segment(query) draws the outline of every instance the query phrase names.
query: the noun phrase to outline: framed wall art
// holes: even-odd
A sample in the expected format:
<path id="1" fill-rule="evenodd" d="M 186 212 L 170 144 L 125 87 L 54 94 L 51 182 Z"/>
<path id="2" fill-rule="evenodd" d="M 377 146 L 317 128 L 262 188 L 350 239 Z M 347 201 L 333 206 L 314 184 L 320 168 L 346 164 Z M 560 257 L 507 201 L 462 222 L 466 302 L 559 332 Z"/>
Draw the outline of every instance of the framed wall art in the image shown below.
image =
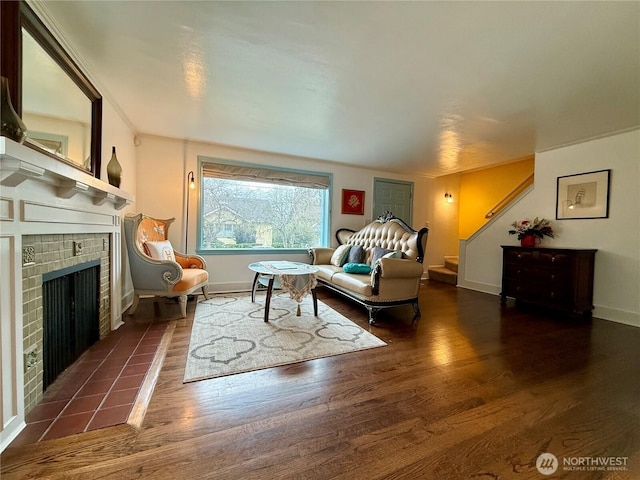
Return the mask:
<path id="1" fill-rule="evenodd" d="M 342 214 L 347 214 L 364 215 L 364 191 L 344 189 L 342 191 Z"/>
<path id="2" fill-rule="evenodd" d="M 559 177 L 557 179 L 556 219 L 560 220 L 567 219 L 584 219 L 609 218 L 609 185 L 611 169 L 603 170 Z"/>

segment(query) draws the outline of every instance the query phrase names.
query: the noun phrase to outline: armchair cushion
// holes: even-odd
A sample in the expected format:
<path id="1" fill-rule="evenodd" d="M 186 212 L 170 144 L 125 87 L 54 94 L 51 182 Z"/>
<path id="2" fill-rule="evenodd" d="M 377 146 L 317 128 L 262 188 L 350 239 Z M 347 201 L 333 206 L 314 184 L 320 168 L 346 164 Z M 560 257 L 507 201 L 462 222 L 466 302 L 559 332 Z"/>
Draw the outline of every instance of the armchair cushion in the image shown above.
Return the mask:
<path id="1" fill-rule="evenodd" d="M 206 263 L 203 258 L 198 255 L 186 255 L 181 253 L 174 250 L 174 254 L 176 258 L 176 262 L 180 264 L 183 269 L 194 269 L 192 268 L 201 269 L 206 269 Z"/>
<path id="2" fill-rule="evenodd" d="M 165 240 L 163 241 L 150 241 L 144 242 L 144 250 L 146 254 L 150 257 L 155 260 L 167 260 L 176 261 L 174 250 L 169 240 Z"/>
<path id="3" fill-rule="evenodd" d="M 172 286 L 172 291 L 176 292 L 180 292 L 189 291 L 195 287 L 199 285 L 208 281 L 208 274 L 206 270 L 193 268 L 191 269 L 183 269 L 182 273 L 182 277 L 179 282 Z"/>

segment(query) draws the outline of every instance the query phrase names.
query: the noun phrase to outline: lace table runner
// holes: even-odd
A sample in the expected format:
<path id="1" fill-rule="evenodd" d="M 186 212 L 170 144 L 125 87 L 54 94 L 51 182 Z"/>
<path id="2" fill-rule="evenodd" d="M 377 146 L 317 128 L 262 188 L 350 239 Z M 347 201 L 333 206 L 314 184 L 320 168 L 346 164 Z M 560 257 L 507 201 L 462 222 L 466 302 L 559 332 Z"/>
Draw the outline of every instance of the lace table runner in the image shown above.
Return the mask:
<path id="1" fill-rule="evenodd" d="M 300 303 L 303 297 L 310 293 L 312 289 L 316 287 L 317 281 L 315 274 L 316 268 L 306 264 L 295 263 L 283 261 L 276 261 L 272 262 L 261 262 L 261 264 L 269 273 L 277 276 L 279 280 L 282 289 L 290 294 L 291 298 Z"/>

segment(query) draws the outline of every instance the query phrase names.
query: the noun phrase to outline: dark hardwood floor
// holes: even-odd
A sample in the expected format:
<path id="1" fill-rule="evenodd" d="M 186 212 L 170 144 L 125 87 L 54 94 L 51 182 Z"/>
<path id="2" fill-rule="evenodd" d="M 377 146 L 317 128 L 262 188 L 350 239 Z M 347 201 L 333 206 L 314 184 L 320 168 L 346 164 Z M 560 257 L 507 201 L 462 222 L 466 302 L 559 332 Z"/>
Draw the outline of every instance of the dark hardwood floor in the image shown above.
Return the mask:
<path id="1" fill-rule="evenodd" d="M 498 297 L 426 281 L 420 293 L 422 317 L 415 326 L 410 324 L 411 307 L 383 313 L 376 327 L 369 327 L 365 310 L 320 288 L 318 298 L 389 343 L 386 347 L 315 360 L 304 363 L 187 384 L 182 381 L 195 303 L 189 302 L 189 318 L 179 321 L 140 431 L 123 425 L 18 447 L 9 447 L 1 456 L 1 479 L 276 479 L 528 479 L 640 479 L 640 329 L 597 319 L 588 320 L 549 317 L 500 306 Z M 154 307 L 151 303 L 142 305 L 135 317 L 164 321 L 178 317 L 172 306 Z M 546 477 L 536 469 L 536 460 L 543 451 L 554 454 L 561 464 L 555 474 Z M 615 456 L 618 470 L 611 471 L 592 464 Z M 563 462 L 571 462 L 572 471 L 564 469 Z"/>

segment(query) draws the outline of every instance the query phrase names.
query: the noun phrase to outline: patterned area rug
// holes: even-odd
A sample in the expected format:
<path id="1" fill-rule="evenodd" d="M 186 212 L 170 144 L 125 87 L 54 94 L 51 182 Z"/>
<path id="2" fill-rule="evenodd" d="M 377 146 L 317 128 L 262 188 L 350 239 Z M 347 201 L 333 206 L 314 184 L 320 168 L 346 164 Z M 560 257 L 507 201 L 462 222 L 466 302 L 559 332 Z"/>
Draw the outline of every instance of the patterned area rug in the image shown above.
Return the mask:
<path id="1" fill-rule="evenodd" d="M 318 300 L 318 317 L 314 316 L 311 296 L 304 298 L 301 304 L 301 316 L 296 316 L 297 304 L 287 293 L 274 292 L 271 302 L 268 324 L 264 322 L 264 312 L 265 294 L 257 294 L 255 303 L 251 303 L 251 293 L 220 294 L 197 304 L 185 370 L 184 383 L 289 364 L 361 350 L 384 346 L 387 344 Z"/>

